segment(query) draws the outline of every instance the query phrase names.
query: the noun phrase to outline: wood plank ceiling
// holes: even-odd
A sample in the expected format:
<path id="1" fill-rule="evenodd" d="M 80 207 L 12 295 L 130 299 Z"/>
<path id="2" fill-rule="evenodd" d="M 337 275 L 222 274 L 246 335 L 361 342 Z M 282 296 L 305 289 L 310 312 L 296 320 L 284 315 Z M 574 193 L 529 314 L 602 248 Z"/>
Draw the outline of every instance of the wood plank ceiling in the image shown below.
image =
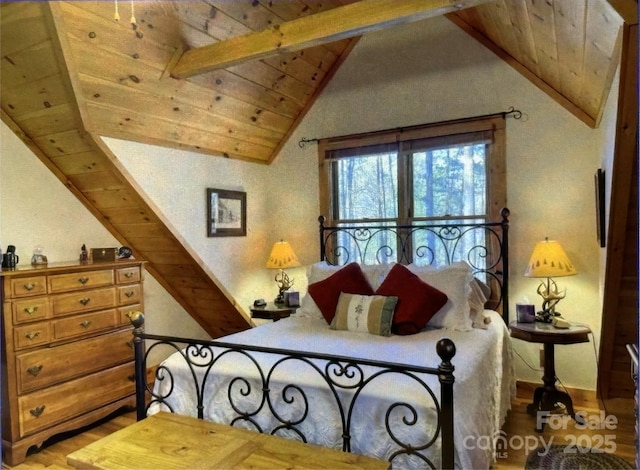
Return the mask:
<path id="1" fill-rule="evenodd" d="M 213 338 L 249 327 L 248 319 L 202 261 L 183 241 L 145 196 L 101 139 L 100 135 L 266 164 L 270 163 L 363 33 L 443 14 L 497 54 L 589 126 L 597 127 L 619 59 L 621 19 L 606 0 L 465 0 L 290 0 L 123 1 L 3 2 L 0 6 L 2 119 L 122 244 L 131 246 L 138 257 L 149 261 L 148 269 Z"/>

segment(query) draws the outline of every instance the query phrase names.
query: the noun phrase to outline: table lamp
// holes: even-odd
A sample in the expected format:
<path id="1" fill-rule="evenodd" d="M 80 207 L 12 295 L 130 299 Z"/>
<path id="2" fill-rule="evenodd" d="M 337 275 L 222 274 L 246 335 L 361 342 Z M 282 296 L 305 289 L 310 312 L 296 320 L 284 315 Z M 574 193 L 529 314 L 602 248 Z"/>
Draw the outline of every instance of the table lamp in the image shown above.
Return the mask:
<path id="1" fill-rule="evenodd" d="M 289 277 L 284 270 L 286 268 L 297 267 L 301 265 L 292 248 L 288 242 L 282 240 L 275 243 L 272 249 L 266 264 L 266 267 L 270 269 L 279 269 L 275 276 L 275 280 L 279 289 L 279 293 L 275 300 L 275 304 L 284 304 L 284 293 L 293 285 L 294 280 L 289 278 Z"/>
<path id="2" fill-rule="evenodd" d="M 578 274 L 559 242 L 545 238 L 544 241 L 537 242 L 524 273 L 525 277 L 542 278 L 546 278 L 546 281 L 542 280 L 536 292 L 543 298 L 542 310 L 537 312 L 536 320 L 542 322 L 551 323 L 554 317 L 561 314 L 555 311 L 555 307 L 558 302 L 566 296 L 566 291 L 559 292 L 556 282 L 551 277 L 557 277 L 568 276 Z"/>

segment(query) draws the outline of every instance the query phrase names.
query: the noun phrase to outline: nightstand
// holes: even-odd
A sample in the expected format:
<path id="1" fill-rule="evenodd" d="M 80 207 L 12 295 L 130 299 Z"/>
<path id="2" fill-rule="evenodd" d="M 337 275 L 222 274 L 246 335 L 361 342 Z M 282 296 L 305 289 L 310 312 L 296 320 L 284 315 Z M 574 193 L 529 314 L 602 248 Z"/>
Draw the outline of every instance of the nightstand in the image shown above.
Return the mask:
<path id="1" fill-rule="evenodd" d="M 250 309 L 252 318 L 262 319 L 266 319 L 274 321 L 277 321 L 283 318 L 289 317 L 292 313 L 293 315 L 297 309 L 297 307 L 290 307 L 269 302 L 266 306 L 260 307 L 252 306 Z"/>
<path id="2" fill-rule="evenodd" d="M 575 323 L 570 323 L 570 327 L 565 329 L 556 328 L 552 324 L 539 322 L 528 323 L 510 322 L 509 327 L 511 337 L 534 343 L 542 343 L 544 347 L 544 371 L 542 379 L 545 385 L 537 388 L 534 392 L 533 402 L 527 406 L 527 413 L 537 417 L 540 411 L 544 415 L 548 414 L 555 409 L 557 403 L 562 403 L 571 417 L 578 422 L 573 407 L 571 397 L 565 392 L 558 390 L 555 385 L 556 379 L 554 349 L 555 344 L 571 344 L 588 342 L 591 331 L 587 325 Z M 544 426 L 544 419 L 541 424 L 537 420 L 536 431 L 541 432 Z"/>

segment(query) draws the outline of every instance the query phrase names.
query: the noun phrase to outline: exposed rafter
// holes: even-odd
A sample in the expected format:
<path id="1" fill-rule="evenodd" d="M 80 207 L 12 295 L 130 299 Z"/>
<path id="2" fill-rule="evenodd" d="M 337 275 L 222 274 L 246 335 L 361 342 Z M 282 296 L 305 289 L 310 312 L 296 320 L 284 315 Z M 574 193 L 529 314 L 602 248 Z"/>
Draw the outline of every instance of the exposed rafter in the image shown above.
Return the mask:
<path id="1" fill-rule="evenodd" d="M 204 73 L 237 65 L 247 61 L 267 58 L 285 52 L 291 52 L 322 45 L 381 29 L 434 17 L 480 4 L 488 0 L 362 0 L 362 1 L 312 15 L 303 17 L 272 26 L 262 31 L 251 33 L 186 51 L 182 55 L 170 71 L 173 78 L 185 78 Z"/>

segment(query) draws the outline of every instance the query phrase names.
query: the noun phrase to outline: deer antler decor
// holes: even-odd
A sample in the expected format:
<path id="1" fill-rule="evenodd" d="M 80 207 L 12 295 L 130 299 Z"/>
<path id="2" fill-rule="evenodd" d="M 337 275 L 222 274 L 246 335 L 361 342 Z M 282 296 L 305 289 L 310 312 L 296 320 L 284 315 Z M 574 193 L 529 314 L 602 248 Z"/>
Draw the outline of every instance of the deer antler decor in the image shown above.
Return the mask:
<path id="1" fill-rule="evenodd" d="M 560 293 L 556 283 L 552 278 L 547 278 L 547 281 L 542 281 L 538 287 L 537 292 L 543 298 L 542 311 L 538 313 L 538 315 L 544 317 L 543 321 L 550 322 L 553 316 L 558 316 L 561 314 L 555 311 L 555 305 L 566 296 L 566 289 Z"/>
<path id="2" fill-rule="evenodd" d="M 279 294 L 275 302 L 278 303 L 284 303 L 284 294 L 289 288 L 293 286 L 294 280 L 289 278 L 288 274 L 283 270 L 279 270 L 275 276 L 275 280 L 278 286 L 279 290 Z"/>

